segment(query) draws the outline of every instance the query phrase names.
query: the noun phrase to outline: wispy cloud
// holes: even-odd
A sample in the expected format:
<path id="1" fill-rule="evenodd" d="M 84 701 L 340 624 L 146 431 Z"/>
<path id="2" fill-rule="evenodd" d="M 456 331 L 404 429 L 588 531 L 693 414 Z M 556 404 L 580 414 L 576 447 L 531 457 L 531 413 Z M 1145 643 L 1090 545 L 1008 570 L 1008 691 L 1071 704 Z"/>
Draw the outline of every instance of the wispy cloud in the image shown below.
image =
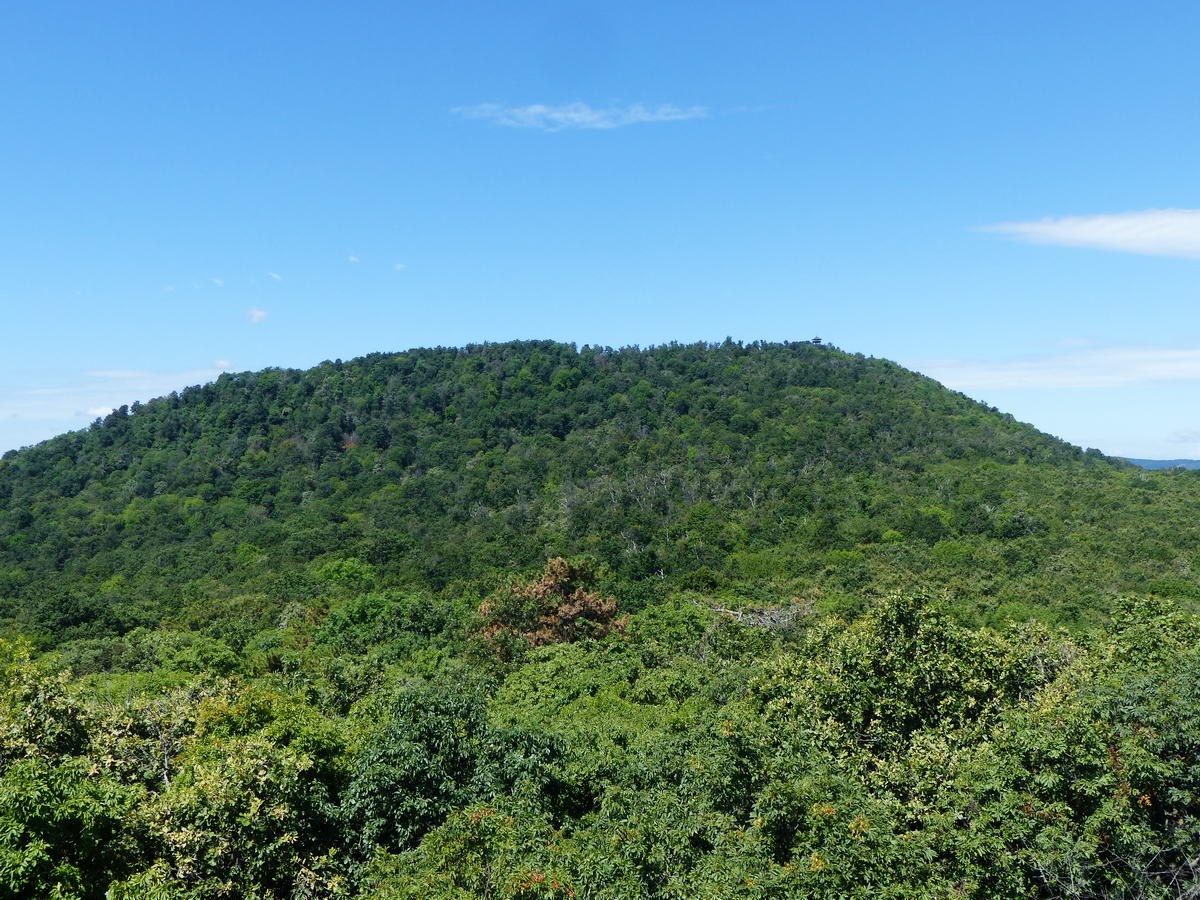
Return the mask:
<path id="1" fill-rule="evenodd" d="M 197 368 L 181 371 L 158 371 L 147 369 L 114 369 L 92 370 L 85 373 L 91 384 L 96 389 L 107 391 L 119 390 L 135 393 L 160 390 L 164 394 L 181 385 L 195 384 L 214 379 L 221 373 L 219 368 Z M 59 389 L 47 387 L 46 391 L 54 391 Z M 62 390 L 71 391 L 75 388 L 66 388 Z"/>
<path id="2" fill-rule="evenodd" d="M 1122 213 L 1048 218 L 1036 221 L 1002 223 L 986 226 L 982 229 L 1033 243 L 1061 245 L 1151 255 L 1193 258 L 1200 258 L 1200 209 L 1154 209 Z"/>
<path id="3" fill-rule="evenodd" d="M 219 359 L 213 362 L 214 369 L 223 370 L 227 370 L 233 367 L 232 361 L 225 359 Z"/>
<path id="4" fill-rule="evenodd" d="M 86 426 L 93 419 L 104 416 L 120 405 L 149 400 L 189 386 L 214 381 L 221 373 L 221 367 L 166 371 L 143 369 L 102 369 L 64 375 L 60 381 L 24 386 L 0 385 L 0 450 L 43 440 L 61 432 Z"/>
<path id="5" fill-rule="evenodd" d="M 273 272 L 267 272 L 268 277 L 274 280 L 282 280 L 283 276 L 277 273 Z"/>
<path id="6" fill-rule="evenodd" d="M 150 374 L 148 370 L 118 369 L 110 370 L 91 370 L 86 373 L 89 378 L 104 379 L 136 379 L 144 377 Z"/>
<path id="7" fill-rule="evenodd" d="M 216 277 L 210 279 L 213 284 L 220 288 L 224 286 L 224 282 L 222 278 Z"/>
<path id="8" fill-rule="evenodd" d="M 96 370 L 76 375 L 67 383 L 19 388 L 0 388 L 0 417 L 32 421 L 47 421 L 105 415 L 119 405 L 162 395 L 186 386 L 212 381 L 222 373 L 219 368 L 164 372 L 145 370 Z"/>
<path id="9" fill-rule="evenodd" d="M 917 361 L 907 364 L 952 388 L 962 390 L 1045 388 L 1104 388 L 1151 382 L 1193 380 L 1200 380 L 1200 349 L 1132 348 L 1108 348 L 1052 356 L 995 362 L 949 359 Z"/>
<path id="10" fill-rule="evenodd" d="M 497 125 L 555 131 L 570 129 L 593 129 L 606 130 L 636 124 L 687 120 L 707 117 L 708 109 L 702 106 L 681 107 L 670 104 L 651 105 L 640 103 L 624 106 L 597 108 L 581 102 L 575 102 L 555 106 L 540 104 L 521 106 L 505 106 L 490 103 L 454 108 L 452 112 L 465 118 L 485 120 Z"/>
<path id="11" fill-rule="evenodd" d="M 393 267 L 394 271 L 401 272 L 399 271 L 404 271 L 408 266 L 404 263 L 396 263 Z"/>
<path id="12" fill-rule="evenodd" d="M 348 258 L 348 262 L 353 264 L 356 263 L 360 263 L 361 259 L 356 255 L 349 255 Z"/>
<path id="13" fill-rule="evenodd" d="M 258 324 L 262 322 L 267 318 L 268 314 L 266 311 L 255 307 L 252 307 L 247 310 L 247 319 L 252 324 Z"/>

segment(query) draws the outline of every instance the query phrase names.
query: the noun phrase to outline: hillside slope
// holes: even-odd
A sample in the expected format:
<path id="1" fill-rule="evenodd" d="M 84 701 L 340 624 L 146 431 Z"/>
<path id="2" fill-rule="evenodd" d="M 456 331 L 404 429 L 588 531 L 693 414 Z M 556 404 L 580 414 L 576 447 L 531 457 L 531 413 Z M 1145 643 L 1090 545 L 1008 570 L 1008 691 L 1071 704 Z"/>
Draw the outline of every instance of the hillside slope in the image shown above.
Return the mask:
<path id="1" fill-rule="evenodd" d="M 333 562 L 360 566 L 374 584 L 468 591 L 500 573 L 526 570 L 555 555 L 589 554 L 608 568 L 630 598 L 679 588 L 772 597 L 814 591 L 834 604 L 912 582 L 950 590 L 966 610 L 1074 620 L 1102 609 L 1115 592 L 1133 590 L 1195 595 L 1190 581 L 1200 530 L 1170 512 L 1196 503 L 1198 480 L 1146 474 L 1057 440 L 894 364 L 807 343 L 693 345 L 609 350 L 542 341 L 419 350 L 323 364 L 313 369 L 243 373 L 115 413 L 87 428 L 5 456 L 0 463 L 0 615 L 11 630 L 56 641 L 112 635 L 243 596 L 269 611 L 321 588 L 316 573 Z"/>
<path id="2" fill-rule="evenodd" d="M 805 344 L 673 346 L 612 351 L 538 342 L 378 355 L 308 370 L 242 374 L 110 416 L 93 427 L 4 457 L 0 481 L 0 898 L 256 900 L 844 900 L 848 898 L 1173 898 L 1197 896 L 1200 804 L 1200 618 L 1195 615 L 1200 475 L 1146 472 L 1064 444 L 893 364 Z"/>

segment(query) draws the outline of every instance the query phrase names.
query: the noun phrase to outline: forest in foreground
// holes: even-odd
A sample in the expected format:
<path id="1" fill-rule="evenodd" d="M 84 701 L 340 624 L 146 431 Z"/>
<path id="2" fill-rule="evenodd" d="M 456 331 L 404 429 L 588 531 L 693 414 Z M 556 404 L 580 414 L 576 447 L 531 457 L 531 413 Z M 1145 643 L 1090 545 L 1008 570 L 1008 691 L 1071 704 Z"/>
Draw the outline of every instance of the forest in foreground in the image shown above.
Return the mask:
<path id="1" fill-rule="evenodd" d="M 1200 471 L 1147 471 L 1064 443 L 892 363 L 809 343 L 704 344 L 614 349 L 539 341 L 429 349 L 236 375 L 137 405 L 0 461 L 0 898 L 304 898 L 420 898 L 1168 898 L 1200 896 Z"/>

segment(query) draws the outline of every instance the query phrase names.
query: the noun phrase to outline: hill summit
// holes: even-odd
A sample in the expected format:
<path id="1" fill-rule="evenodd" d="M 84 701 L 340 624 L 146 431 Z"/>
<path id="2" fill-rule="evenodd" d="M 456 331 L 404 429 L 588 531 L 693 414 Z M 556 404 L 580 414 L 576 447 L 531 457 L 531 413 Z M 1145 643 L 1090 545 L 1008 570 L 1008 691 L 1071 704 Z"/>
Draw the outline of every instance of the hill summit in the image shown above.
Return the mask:
<path id="1" fill-rule="evenodd" d="M 209 384 L 116 411 L 87 428 L 8 455 L 0 463 L 0 613 L 12 629 L 57 641 L 114 634 L 235 594 L 269 596 L 268 608 L 285 602 L 313 572 L 328 564 L 364 566 L 376 583 L 458 589 L 559 556 L 590 555 L 634 593 L 670 589 L 780 594 L 816 589 L 836 601 L 920 580 L 952 591 L 967 605 L 992 612 L 1014 603 L 1021 613 L 1071 620 L 1101 606 L 1116 589 L 1172 586 L 1174 553 L 1191 529 L 1164 531 L 1160 520 L 1139 525 L 1145 496 L 1161 505 L 1182 502 L 1182 482 L 1141 480 L 1120 463 L 1087 453 L 890 362 L 808 343 L 700 344 L 618 349 L 532 341 L 416 350 L 324 363 L 312 369 L 228 374 Z M 1111 550 L 1112 572 L 1078 565 L 1072 555 L 1081 544 Z M 1155 542 L 1154 565 L 1137 550 Z"/>

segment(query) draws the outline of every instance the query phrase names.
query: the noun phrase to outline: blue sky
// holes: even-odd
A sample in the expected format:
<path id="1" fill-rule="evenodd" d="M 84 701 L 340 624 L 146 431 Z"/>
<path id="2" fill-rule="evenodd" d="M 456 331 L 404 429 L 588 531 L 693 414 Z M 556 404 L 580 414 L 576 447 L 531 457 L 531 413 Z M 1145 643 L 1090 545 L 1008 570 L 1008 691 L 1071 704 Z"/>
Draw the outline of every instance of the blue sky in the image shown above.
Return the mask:
<path id="1" fill-rule="evenodd" d="M 836 3 L 200 3 L 123 0 L 120 4 L 11 2 L 1 16 L 0 303 L 8 341 L 0 366 L 0 450 L 86 425 L 99 411 L 236 370 L 311 364 L 380 350 L 532 337 L 614 345 L 700 340 L 825 338 L 845 349 L 898 360 L 1078 444 L 1136 457 L 1200 456 L 1200 313 L 1200 124 L 1199 5 L 1178 2 Z"/>

